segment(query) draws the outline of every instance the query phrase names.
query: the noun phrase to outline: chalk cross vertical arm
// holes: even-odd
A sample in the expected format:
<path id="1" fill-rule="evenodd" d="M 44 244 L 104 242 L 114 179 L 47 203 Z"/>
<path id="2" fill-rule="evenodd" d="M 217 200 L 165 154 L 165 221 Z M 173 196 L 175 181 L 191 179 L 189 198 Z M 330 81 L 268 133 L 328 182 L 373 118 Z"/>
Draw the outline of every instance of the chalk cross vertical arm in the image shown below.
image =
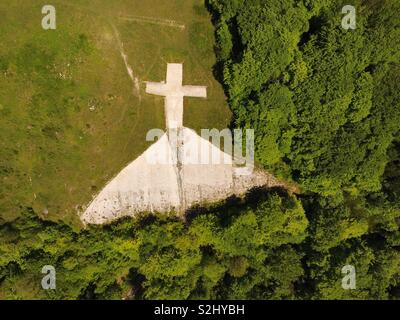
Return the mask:
<path id="1" fill-rule="evenodd" d="M 154 82 L 147 82 L 146 87 L 146 93 L 165 97 L 166 128 L 169 129 L 178 129 L 183 127 L 183 115 L 184 97 L 192 97 L 207 98 L 207 88 L 204 86 L 195 86 L 187 85 L 183 86 L 183 68 L 182 64 L 168 64 L 167 71 L 166 82 L 162 82 L 158 83 Z"/>

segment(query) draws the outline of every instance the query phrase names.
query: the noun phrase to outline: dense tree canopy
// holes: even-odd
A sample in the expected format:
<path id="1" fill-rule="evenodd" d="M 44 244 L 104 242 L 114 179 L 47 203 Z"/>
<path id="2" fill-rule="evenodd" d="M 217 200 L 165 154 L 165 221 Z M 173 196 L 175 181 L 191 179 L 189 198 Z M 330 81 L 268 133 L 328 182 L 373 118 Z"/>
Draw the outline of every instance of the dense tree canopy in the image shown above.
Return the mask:
<path id="1" fill-rule="evenodd" d="M 292 245 L 303 242 L 308 222 L 300 201 L 280 191 L 252 195 L 252 199 L 235 199 L 220 206 L 194 213 L 191 221 L 174 220 L 159 216 L 151 216 L 135 221 L 128 219 L 103 228 L 95 227 L 77 233 L 66 226 L 42 222 L 29 211 L 15 222 L 3 225 L 0 232 L 1 245 L 0 276 L 1 298 L 117 298 L 134 296 L 138 298 L 155 299 L 220 298 L 294 298 L 293 282 L 303 274 L 301 263 L 302 256 Z M 40 271 L 44 263 L 55 266 L 57 273 L 57 290 L 42 291 L 40 284 L 43 276 Z"/>
<path id="2" fill-rule="evenodd" d="M 309 223 L 306 239 L 300 247 L 300 252 L 305 255 L 306 275 L 301 286 L 302 294 L 309 298 L 388 298 L 398 284 L 399 260 L 397 249 L 399 208 L 398 190 L 400 109 L 399 62 L 400 4 L 393 1 L 355 1 L 357 25 L 355 30 L 344 30 L 341 25 L 343 1 L 271 1 L 267 0 L 233 1 L 209 1 L 215 13 L 219 63 L 216 70 L 223 80 L 235 117 L 234 126 L 255 128 L 256 138 L 256 156 L 259 163 L 279 176 L 297 183 L 302 191 L 300 198 L 305 209 Z M 340 283 L 341 265 L 354 264 L 359 273 L 359 289 L 354 291 L 343 290 Z"/>

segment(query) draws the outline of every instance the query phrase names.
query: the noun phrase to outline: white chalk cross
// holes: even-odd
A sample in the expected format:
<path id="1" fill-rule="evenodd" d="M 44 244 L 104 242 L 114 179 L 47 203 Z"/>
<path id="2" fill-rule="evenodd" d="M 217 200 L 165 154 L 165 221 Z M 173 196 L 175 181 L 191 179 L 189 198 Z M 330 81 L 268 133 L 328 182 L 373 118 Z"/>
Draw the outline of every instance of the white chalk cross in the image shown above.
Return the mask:
<path id="1" fill-rule="evenodd" d="M 184 104 L 183 99 L 185 97 L 194 97 L 207 98 L 207 88 L 204 86 L 200 86 L 182 85 L 183 81 L 183 68 L 182 64 L 168 64 L 167 69 L 167 81 L 158 83 L 152 82 L 147 82 L 146 91 L 147 93 L 166 97 L 165 99 L 166 128 L 169 129 L 183 128 L 183 108 Z"/>

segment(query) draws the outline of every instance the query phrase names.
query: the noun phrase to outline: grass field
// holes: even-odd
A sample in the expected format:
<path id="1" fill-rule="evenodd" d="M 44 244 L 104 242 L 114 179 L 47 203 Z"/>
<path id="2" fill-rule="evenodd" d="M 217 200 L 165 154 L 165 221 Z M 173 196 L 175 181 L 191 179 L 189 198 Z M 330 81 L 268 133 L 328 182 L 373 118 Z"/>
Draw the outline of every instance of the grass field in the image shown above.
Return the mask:
<path id="1" fill-rule="evenodd" d="M 186 99 L 184 125 L 198 130 L 202 128 L 225 128 L 229 124 L 231 116 L 220 84 L 213 78 L 212 69 L 215 62 L 213 28 L 210 17 L 201 0 L 112 0 L 91 0 L 51 1 L 57 11 L 57 30 L 43 30 L 41 26 L 43 1 L 34 0 L 14 0 L 10 3 L 0 3 L 0 223 L 19 216 L 21 208 L 32 207 L 42 217 L 55 221 L 62 220 L 73 225 L 79 225 L 78 213 L 105 184 L 127 164 L 143 152 L 148 145 L 144 138 L 150 128 L 164 128 L 164 105 L 161 97 L 146 95 L 144 81 L 165 81 L 166 62 L 184 62 L 184 84 L 208 85 L 208 99 Z M 129 76 L 121 54 L 122 47 L 137 81 L 136 86 Z"/>

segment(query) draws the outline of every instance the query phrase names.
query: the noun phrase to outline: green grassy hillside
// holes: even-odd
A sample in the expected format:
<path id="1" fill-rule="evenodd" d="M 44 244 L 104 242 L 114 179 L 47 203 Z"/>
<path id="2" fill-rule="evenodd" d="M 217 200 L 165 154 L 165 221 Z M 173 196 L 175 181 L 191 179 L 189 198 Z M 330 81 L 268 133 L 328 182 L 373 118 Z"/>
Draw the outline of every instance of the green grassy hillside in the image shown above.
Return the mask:
<path id="1" fill-rule="evenodd" d="M 212 69 L 215 62 L 213 29 L 209 14 L 201 1 L 167 1 L 95 0 L 53 1 L 57 14 L 57 30 L 43 30 L 41 26 L 43 2 L 35 0 L 14 1 L 0 4 L 0 120 L 0 220 L 6 221 L 19 216 L 21 208 L 31 207 L 44 218 L 77 224 L 77 213 L 107 181 L 145 150 L 148 144 L 145 140 L 147 131 L 152 128 L 164 128 L 163 98 L 145 95 L 143 81 L 165 81 L 166 62 L 184 62 L 184 83 L 208 86 L 208 100 L 188 99 L 185 105 L 185 125 L 196 129 L 207 128 L 226 128 L 231 118 L 220 84 L 213 78 Z M 120 52 L 122 47 L 133 72 L 136 83 L 130 79 Z"/>

